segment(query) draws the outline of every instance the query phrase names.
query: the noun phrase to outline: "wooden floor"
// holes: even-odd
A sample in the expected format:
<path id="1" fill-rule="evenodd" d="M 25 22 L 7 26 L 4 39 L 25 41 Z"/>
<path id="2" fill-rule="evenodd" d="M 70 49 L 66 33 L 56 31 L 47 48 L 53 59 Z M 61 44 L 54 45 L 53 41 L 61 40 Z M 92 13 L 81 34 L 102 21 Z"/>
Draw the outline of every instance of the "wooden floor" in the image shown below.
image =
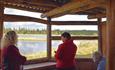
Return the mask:
<path id="1" fill-rule="evenodd" d="M 22 66 L 24 67 L 24 70 L 46 70 L 47 69 L 48 70 L 50 67 L 50 69 L 55 68 L 56 63 L 54 62 L 43 62 L 45 63 L 41 63 L 35 64 L 26 65 Z"/>

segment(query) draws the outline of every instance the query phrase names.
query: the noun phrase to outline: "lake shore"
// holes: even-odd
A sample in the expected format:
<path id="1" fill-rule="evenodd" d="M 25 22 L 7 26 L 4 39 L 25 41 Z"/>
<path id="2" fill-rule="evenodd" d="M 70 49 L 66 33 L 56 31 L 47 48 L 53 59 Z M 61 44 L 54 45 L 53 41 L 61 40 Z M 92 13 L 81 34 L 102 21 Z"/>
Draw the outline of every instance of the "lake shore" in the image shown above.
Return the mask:
<path id="1" fill-rule="evenodd" d="M 36 38 L 18 38 L 18 40 L 23 41 L 46 41 L 48 39 L 42 38 L 44 39 Z"/>

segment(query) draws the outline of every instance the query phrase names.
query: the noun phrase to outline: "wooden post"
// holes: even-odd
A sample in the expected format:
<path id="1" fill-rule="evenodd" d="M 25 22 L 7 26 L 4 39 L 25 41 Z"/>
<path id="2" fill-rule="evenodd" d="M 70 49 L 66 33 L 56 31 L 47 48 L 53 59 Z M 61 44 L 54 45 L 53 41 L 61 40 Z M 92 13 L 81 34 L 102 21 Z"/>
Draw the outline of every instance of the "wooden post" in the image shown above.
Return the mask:
<path id="1" fill-rule="evenodd" d="M 1 39 L 3 35 L 3 18 L 4 10 L 3 3 L 2 5 L 0 1 L 0 65 L 2 60 L 1 55 Z"/>
<path id="2" fill-rule="evenodd" d="M 0 1 L 0 47 L 1 45 L 1 40 L 3 33 L 3 20 L 4 8 L 2 4 L 1 3 Z"/>
<path id="3" fill-rule="evenodd" d="M 51 26 L 50 21 L 51 23 L 51 18 L 46 18 L 48 19 L 47 30 L 47 55 L 48 59 L 51 59 Z"/>
<path id="4" fill-rule="evenodd" d="M 107 49 L 107 45 L 106 43 L 107 37 L 107 29 L 106 25 L 108 25 L 106 23 L 102 23 L 101 28 L 102 28 L 101 33 L 102 31 L 102 48 L 103 56 L 106 57 L 107 50 L 106 52 Z"/>
<path id="5" fill-rule="evenodd" d="M 105 70 L 115 70 L 115 0 L 107 0 L 107 58 L 106 56 L 107 60 L 107 69 Z"/>
<path id="6" fill-rule="evenodd" d="M 101 23 L 102 19 L 100 18 L 98 18 L 98 50 L 101 55 L 103 51 L 102 50 L 102 25 L 101 27 L 102 24 Z"/>

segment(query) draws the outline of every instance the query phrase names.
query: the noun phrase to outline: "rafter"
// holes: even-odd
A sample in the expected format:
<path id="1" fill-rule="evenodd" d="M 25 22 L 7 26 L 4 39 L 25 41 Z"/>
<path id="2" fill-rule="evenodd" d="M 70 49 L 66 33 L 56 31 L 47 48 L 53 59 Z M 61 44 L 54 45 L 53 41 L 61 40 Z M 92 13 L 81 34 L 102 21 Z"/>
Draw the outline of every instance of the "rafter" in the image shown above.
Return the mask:
<path id="1" fill-rule="evenodd" d="M 106 17 L 106 13 L 102 13 L 100 14 L 88 15 L 88 19 L 92 19 L 99 18 L 105 18 Z"/>
<path id="2" fill-rule="evenodd" d="M 45 17 L 52 17 L 60 14 L 64 14 L 65 13 L 66 14 L 71 12 L 71 11 L 76 9 L 77 10 L 79 8 L 83 7 L 87 5 L 92 4 L 93 0 L 92 2 L 92 0 L 82 0 L 77 2 L 73 1 L 75 2 L 70 2 L 70 3 L 63 5 L 65 6 L 59 7 L 57 8 L 43 14 L 40 16 L 44 18 Z M 97 2 L 100 3 L 101 1 L 102 0 L 99 1 L 93 3 L 93 4 L 96 3 L 97 5 Z M 86 8 L 85 9 L 86 11 Z M 81 11 L 81 10 L 80 9 L 80 11 Z"/>
<path id="3" fill-rule="evenodd" d="M 29 4 L 41 6 L 48 7 L 55 7 L 59 6 L 52 1 L 48 0 L 2 0 L 5 2 L 16 3 Z"/>
<path id="4" fill-rule="evenodd" d="M 85 6 L 81 7 L 78 8 L 67 13 L 57 14 L 59 15 L 52 16 L 52 18 L 54 18 L 62 16 L 66 14 L 75 14 L 73 15 L 77 14 L 81 14 L 80 13 L 84 15 L 84 14 L 87 15 L 98 13 L 99 13 L 99 11 L 101 12 L 103 11 L 100 11 L 102 9 L 98 9 L 98 7 L 102 7 L 100 8 L 104 9 L 106 8 L 106 4 L 104 3 L 95 3 L 93 2 Z M 97 8 L 98 10 L 98 11 L 94 11 L 96 10 L 93 11 L 93 9 L 94 9 Z M 105 11 L 107 10 L 103 10 Z"/>
<path id="5" fill-rule="evenodd" d="M 48 21 L 37 18 L 30 17 L 24 16 L 15 15 L 11 15 L 5 14 L 4 17 L 4 21 L 9 22 L 31 22 L 29 21 L 33 22 L 37 22 L 40 23 L 47 24 L 47 22 Z"/>
<path id="6" fill-rule="evenodd" d="M 56 5 L 50 4 L 39 3 L 36 3 L 32 2 L 34 3 L 30 2 L 24 2 L 27 4 L 39 6 L 50 7 L 54 8 L 59 6 Z"/>
<path id="7" fill-rule="evenodd" d="M 35 12 L 41 12 L 41 13 L 51 10 L 53 8 L 47 7 L 37 6 L 29 5 L 18 3 L 6 2 L 1 2 L 3 3 L 5 7 L 18 9 L 30 11 Z"/>
<path id="8" fill-rule="evenodd" d="M 26 16 L 12 15 L 5 14 L 4 17 L 4 21 L 9 22 L 37 22 L 45 24 L 47 24 L 47 22 L 48 21 L 44 20 L 37 18 L 30 17 Z M 98 22 L 96 21 L 51 21 L 51 23 L 50 21 L 51 25 L 98 25 Z"/>
<path id="9" fill-rule="evenodd" d="M 90 4 L 86 5 L 83 6 L 78 8 L 71 11 L 70 13 L 74 13 L 86 11 L 92 9 L 97 8 L 95 7 L 99 7 L 106 8 L 106 3 L 99 3 L 91 2 Z"/>

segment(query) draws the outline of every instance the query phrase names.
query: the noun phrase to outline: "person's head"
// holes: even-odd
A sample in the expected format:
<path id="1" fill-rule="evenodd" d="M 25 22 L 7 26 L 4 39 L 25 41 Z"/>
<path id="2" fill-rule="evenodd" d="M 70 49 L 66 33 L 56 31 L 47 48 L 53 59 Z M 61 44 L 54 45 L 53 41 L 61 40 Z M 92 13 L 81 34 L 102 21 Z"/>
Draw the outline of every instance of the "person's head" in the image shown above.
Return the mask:
<path id="1" fill-rule="evenodd" d="M 16 45 L 17 43 L 17 35 L 15 31 L 10 31 L 8 32 L 4 35 L 4 36 L 2 40 L 2 46 L 5 47 L 3 46 Z"/>
<path id="2" fill-rule="evenodd" d="M 61 40 L 64 42 L 67 40 L 71 39 L 71 35 L 67 32 L 65 32 L 61 34 Z"/>
<path id="3" fill-rule="evenodd" d="M 102 56 L 99 52 L 94 52 L 92 57 L 94 62 L 98 62 L 97 63 L 101 60 Z"/>

